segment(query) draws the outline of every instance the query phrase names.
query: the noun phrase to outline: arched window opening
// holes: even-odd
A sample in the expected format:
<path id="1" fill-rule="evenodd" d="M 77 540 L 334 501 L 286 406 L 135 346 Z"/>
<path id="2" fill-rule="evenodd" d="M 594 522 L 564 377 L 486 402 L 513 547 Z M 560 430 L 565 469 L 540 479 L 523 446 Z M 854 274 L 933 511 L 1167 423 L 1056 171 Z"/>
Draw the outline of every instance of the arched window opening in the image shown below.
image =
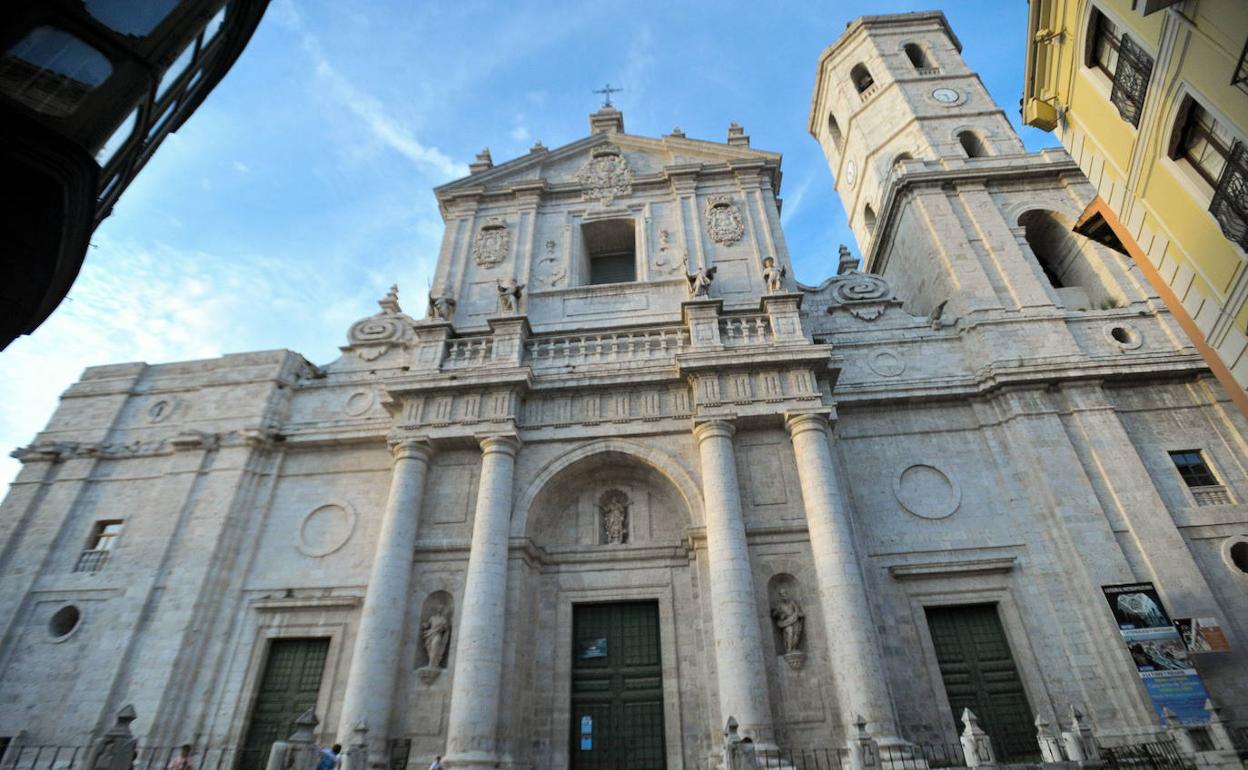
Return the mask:
<path id="1" fill-rule="evenodd" d="M 874 231 L 876 224 L 876 215 L 871 205 L 867 204 L 864 208 L 864 224 L 868 232 L 870 233 Z"/>
<path id="2" fill-rule="evenodd" d="M 858 63 L 850 70 L 850 78 L 857 92 L 861 94 L 868 90 L 875 82 L 870 72 L 864 64 Z"/>
<path id="3" fill-rule="evenodd" d="M 834 144 L 839 150 L 843 145 L 843 136 L 838 122 L 833 114 L 829 113 L 828 118 L 828 128 L 829 134 Z"/>
<path id="4" fill-rule="evenodd" d="M 1019 223 L 1024 229 L 1024 237 L 1050 285 L 1054 289 L 1059 305 L 1071 310 L 1093 310 L 1120 307 L 1126 304 L 1120 293 L 1114 290 L 1114 283 L 1105 261 L 1118 258 L 1115 253 L 1074 232 L 1068 223 L 1051 211 L 1033 209 L 1019 217 Z"/>
<path id="5" fill-rule="evenodd" d="M 976 158 L 985 157 L 989 154 L 981 138 L 973 132 L 969 131 L 964 131 L 958 133 L 958 139 L 965 153 L 968 158 Z"/>
<path id="6" fill-rule="evenodd" d="M 906 55 L 914 69 L 919 70 L 927 69 L 932 67 L 930 60 L 923 49 L 918 45 L 914 43 L 906 43 L 903 49 Z"/>

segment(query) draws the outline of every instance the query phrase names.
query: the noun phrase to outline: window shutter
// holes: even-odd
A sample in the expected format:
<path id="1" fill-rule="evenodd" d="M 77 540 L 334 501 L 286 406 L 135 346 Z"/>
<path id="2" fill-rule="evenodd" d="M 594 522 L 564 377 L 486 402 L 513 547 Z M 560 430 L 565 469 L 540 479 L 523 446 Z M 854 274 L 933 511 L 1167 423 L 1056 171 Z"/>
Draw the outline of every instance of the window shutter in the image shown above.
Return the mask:
<path id="1" fill-rule="evenodd" d="M 1248 145 L 1236 140 L 1221 175 L 1210 206 L 1210 211 L 1218 222 L 1225 236 L 1248 251 Z"/>
<path id="2" fill-rule="evenodd" d="M 1113 86 L 1110 98 L 1124 120 L 1138 127 L 1153 66 L 1153 59 L 1125 33 L 1119 46 L 1119 57 L 1113 81 Z"/>

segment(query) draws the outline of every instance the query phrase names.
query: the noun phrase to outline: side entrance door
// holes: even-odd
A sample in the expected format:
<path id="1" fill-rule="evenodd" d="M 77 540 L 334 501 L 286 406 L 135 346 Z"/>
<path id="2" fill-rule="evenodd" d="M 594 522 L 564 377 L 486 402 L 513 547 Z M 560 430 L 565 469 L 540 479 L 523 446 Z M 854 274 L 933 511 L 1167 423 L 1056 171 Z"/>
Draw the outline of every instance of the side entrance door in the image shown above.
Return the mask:
<path id="1" fill-rule="evenodd" d="M 293 721 L 307 709 L 315 707 L 329 645 L 329 638 L 306 638 L 302 639 L 278 639 L 271 642 L 262 674 L 258 693 L 252 710 L 242 754 L 236 770 L 261 770 L 265 768 L 272 742 L 290 736 Z"/>
<path id="2" fill-rule="evenodd" d="M 994 604 L 979 604 L 960 606 L 926 608 L 927 619 L 944 685 L 959 733 L 964 726 L 961 720 L 963 709 L 968 708 L 978 717 L 981 726 L 989 735 L 999 760 L 1030 758 L 1038 754 L 1033 715 Z"/>
<path id="3" fill-rule="evenodd" d="M 657 602 L 574 605 L 573 648 L 571 695 L 571 767 L 575 770 L 666 770 L 666 761 L 661 662 Z"/>

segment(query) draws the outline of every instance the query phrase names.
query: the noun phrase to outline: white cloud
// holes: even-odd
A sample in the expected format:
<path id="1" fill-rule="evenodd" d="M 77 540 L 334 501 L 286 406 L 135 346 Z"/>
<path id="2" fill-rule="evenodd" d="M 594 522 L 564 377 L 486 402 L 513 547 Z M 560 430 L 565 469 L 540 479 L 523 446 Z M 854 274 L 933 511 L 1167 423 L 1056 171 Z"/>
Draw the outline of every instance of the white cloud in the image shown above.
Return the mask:
<path id="1" fill-rule="evenodd" d="M 523 142 L 529 139 L 530 133 L 526 126 L 518 125 L 512 129 L 510 133 L 510 137 L 517 142 Z"/>
<path id="2" fill-rule="evenodd" d="M 251 170 L 249 166 L 245 163 L 239 160 L 235 160 L 232 165 L 235 170 L 241 174 L 248 174 Z"/>
<path id="3" fill-rule="evenodd" d="M 306 33 L 303 37 L 303 47 L 314 62 L 316 75 L 328 86 L 330 94 L 366 125 L 374 137 L 393 150 L 408 158 L 439 181 L 446 181 L 467 175 L 468 169 L 466 165 L 455 161 L 435 147 L 426 147 L 406 128 L 390 116 L 379 99 L 357 87 L 335 69 L 322 51 L 317 37 Z"/>

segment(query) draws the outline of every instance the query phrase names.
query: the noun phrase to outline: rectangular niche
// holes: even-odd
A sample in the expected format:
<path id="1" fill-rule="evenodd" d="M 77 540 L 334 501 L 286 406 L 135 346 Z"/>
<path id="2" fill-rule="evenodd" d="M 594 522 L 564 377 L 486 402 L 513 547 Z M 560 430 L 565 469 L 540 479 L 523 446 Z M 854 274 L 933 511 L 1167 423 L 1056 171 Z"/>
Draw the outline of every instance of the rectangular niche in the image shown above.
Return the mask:
<path id="1" fill-rule="evenodd" d="M 636 223 L 630 218 L 617 218 L 586 222 L 581 227 L 583 263 L 581 273 L 584 285 L 599 285 L 636 282 L 637 276 Z"/>

